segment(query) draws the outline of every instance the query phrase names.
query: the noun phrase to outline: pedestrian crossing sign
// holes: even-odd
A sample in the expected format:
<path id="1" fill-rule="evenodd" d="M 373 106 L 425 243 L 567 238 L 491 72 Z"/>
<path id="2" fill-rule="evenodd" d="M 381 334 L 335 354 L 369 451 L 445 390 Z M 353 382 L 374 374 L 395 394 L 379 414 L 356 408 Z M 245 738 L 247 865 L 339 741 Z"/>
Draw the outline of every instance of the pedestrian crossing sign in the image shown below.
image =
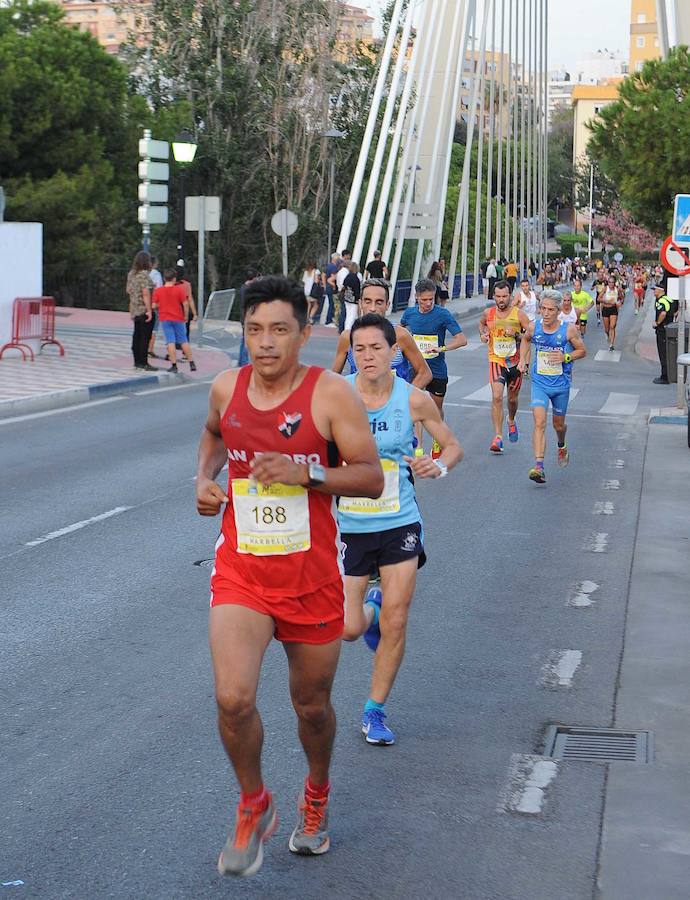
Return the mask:
<path id="1" fill-rule="evenodd" d="M 690 244 L 690 194 L 677 194 L 675 198 L 672 237 L 674 242 L 680 244 Z"/>

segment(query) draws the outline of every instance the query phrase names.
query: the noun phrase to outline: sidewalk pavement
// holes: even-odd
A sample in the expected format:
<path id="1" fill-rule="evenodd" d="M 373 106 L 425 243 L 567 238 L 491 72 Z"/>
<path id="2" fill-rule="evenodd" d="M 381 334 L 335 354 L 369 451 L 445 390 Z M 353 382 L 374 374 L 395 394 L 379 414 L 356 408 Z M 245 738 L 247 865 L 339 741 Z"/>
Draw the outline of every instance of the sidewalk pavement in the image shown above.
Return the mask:
<path id="1" fill-rule="evenodd" d="M 614 728 L 652 730 L 654 734 L 654 756 L 649 764 L 610 763 L 608 769 L 598 882 L 599 900 L 686 900 L 690 894 L 690 759 L 687 748 L 690 731 L 690 487 L 690 455 L 684 426 L 649 425 L 637 535 L 631 575 L 623 655 L 615 708 Z"/>
<path id="2" fill-rule="evenodd" d="M 192 331 L 192 349 L 197 368 L 196 374 L 185 370 L 186 364 L 182 362 L 179 375 L 168 373 L 168 360 L 151 359 L 159 372 L 143 372 L 134 369 L 131 351 L 131 321 L 128 313 L 70 308 L 58 308 L 56 312 L 56 337 L 64 346 L 66 355 L 60 356 L 57 346 L 47 346 L 32 362 L 23 360 L 20 351 L 7 350 L 0 361 L 0 418 L 77 404 L 129 390 L 193 380 L 206 381 L 230 365 L 228 354 L 216 349 L 194 347 L 195 335 Z M 159 331 L 156 349 L 161 355 L 165 352 L 162 335 Z"/>

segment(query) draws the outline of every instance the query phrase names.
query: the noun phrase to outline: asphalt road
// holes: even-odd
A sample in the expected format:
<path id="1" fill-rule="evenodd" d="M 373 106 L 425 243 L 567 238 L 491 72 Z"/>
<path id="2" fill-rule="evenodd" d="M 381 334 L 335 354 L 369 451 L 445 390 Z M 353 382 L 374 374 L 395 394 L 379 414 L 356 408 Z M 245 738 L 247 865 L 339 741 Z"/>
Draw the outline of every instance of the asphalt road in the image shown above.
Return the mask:
<path id="1" fill-rule="evenodd" d="M 209 569 L 193 564 L 212 555 L 218 523 L 196 517 L 193 504 L 195 452 L 209 386 L 203 384 L 131 395 L 107 402 L 0 424 L 2 602 L 0 688 L 3 727 L 0 739 L 0 881 L 8 897 L 27 898 L 345 898 L 467 898 L 473 900 L 577 900 L 593 896 L 606 768 L 590 764 L 561 764 L 537 814 L 521 815 L 505 810 L 510 768 L 541 752 L 547 724 L 610 725 L 620 658 L 649 407 L 672 403 L 673 388 L 651 385 L 656 369 L 632 354 L 632 338 L 641 325 L 627 303 L 622 316 L 621 361 L 594 358 L 605 342 L 594 324 L 587 337 L 588 359 L 576 365 L 569 434 L 572 462 L 566 471 L 556 468 L 554 439 L 550 433 L 544 489 L 526 479 L 531 457 L 527 382 L 520 416 L 521 440 L 498 459 L 487 451 L 493 432 L 482 390 L 488 381 L 485 349 L 477 346 L 476 319 L 465 324 L 472 346 L 448 355 L 453 382 L 447 396 L 447 419 L 464 444 L 467 459 L 446 481 L 419 486 L 430 561 L 421 574 L 411 619 L 407 657 L 387 709 L 399 742 L 392 748 L 370 748 L 357 731 L 372 659 L 363 643 L 345 646 L 334 692 L 339 728 L 332 780 L 332 852 L 318 859 L 295 858 L 286 848 L 304 768 L 287 691 L 285 657 L 277 643 L 267 654 L 259 699 L 266 729 L 265 772 L 282 820 L 258 877 L 239 881 L 219 878 L 214 865 L 234 813 L 236 790 L 217 737 L 206 633 Z M 557 686 L 550 666 L 565 649 L 583 653 L 572 680 Z M 305 360 L 322 364 L 331 359 L 335 340 L 321 337 L 308 345 Z M 590 607 L 568 606 L 578 582 L 596 583 Z"/>

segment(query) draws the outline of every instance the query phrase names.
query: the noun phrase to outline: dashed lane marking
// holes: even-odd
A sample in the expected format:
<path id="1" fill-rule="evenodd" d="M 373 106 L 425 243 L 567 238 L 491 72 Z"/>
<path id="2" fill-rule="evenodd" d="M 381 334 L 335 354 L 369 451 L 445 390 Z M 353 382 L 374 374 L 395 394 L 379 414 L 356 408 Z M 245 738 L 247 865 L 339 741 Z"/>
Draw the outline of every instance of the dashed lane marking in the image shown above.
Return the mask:
<path id="1" fill-rule="evenodd" d="M 593 509 L 593 515 L 612 515 L 615 510 L 614 503 L 607 501 L 595 501 Z"/>
<path id="2" fill-rule="evenodd" d="M 120 514 L 133 508 L 129 506 L 121 506 L 65 527 L 61 529 L 49 533 L 39 538 L 25 544 L 26 547 L 34 547 L 44 543 L 74 532 L 90 525 L 104 520 Z"/>
<path id="3" fill-rule="evenodd" d="M 640 394 L 633 394 L 610 392 L 606 401 L 599 411 L 601 414 L 620 415 L 632 415 L 636 412 L 640 398 Z"/>
<path id="4" fill-rule="evenodd" d="M 611 362 L 618 363 L 621 358 L 621 351 L 599 350 L 594 357 L 595 361 L 604 362 Z"/>
<path id="5" fill-rule="evenodd" d="M 462 376 L 452 375 L 454 376 L 448 376 L 448 387 L 450 387 L 454 384 L 460 380 L 461 380 Z"/>
<path id="6" fill-rule="evenodd" d="M 621 486 L 621 482 L 617 479 L 610 479 L 602 481 L 602 490 L 619 490 Z"/>
<path id="7" fill-rule="evenodd" d="M 189 383 L 149 389 L 141 391 L 136 391 L 132 393 L 136 396 L 144 396 L 152 394 L 156 394 L 168 391 L 180 390 L 187 388 L 197 387 L 200 385 L 206 385 L 210 384 L 210 380 L 204 379 L 200 379 L 200 380 Z"/>
<path id="8" fill-rule="evenodd" d="M 589 580 L 585 580 L 575 585 L 567 601 L 567 605 L 578 608 L 584 608 L 591 607 L 594 602 L 591 595 L 595 593 L 600 586 L 596 583 Z"/>
<path id="9" fill-rule="evenodd" d="M 59 414 L 67 414 L 89 408 L 119 401 L 126 399 L 124 396 L 116 396 L 74 405 L 37 412 L 0 420 L 0 426 L 5 425 L 42 418 Z"/>
<path id="10" fill-rule="evenodd" d="M 582 652 L 578 650 L 568 649 L 564 650 L 551 650 L 541 670 L 540 682 L 543 686 L 551 688 L 571 688 L 575 674 L 580 665 L 582 658 Z"/>
<path id="11" fill-rule="evenodd" d="M 473 393 L 467 395 L 462 399 L 469 400 L 492 402 L 492 390 L 490 384 L 485 384 L 485 385 Z"/>
<path id="12" fill-rule="evenodd" d="M 625 461 L 622 459 L 616 459 L 611 463 L 609 467 L 612 468 L 621 469 L 625 467 Z"/>
<path id="13" fill-rule="evenodd" d="M 583 544 L 582 550 L 598 553 L 603 553 L 607 551 L 608 545 L 608 533 L 602 533 L 594 532 L 587 536 Z"/>
<path id="14" fill-rule="evenodd" d="M 512 754 L 508 774 L 508 781 L 502 793 L 498 808 L 498 812 L 509 812 L 525 815 L 539 815 L 543 810 L 547 797 L 547 790 L 558 772 L 557 762 L 536 755 Z"/>

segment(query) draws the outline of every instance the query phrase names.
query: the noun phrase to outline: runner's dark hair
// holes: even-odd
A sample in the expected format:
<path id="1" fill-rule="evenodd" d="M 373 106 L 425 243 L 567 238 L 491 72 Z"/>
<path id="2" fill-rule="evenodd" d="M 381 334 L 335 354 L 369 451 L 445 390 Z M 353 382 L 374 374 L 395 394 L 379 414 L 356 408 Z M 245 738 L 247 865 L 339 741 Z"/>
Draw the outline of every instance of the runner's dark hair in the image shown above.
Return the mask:
<path id="1" fill-rule="evenodd" d="M 384 289 L 386 294 L 386 299 L 388 302 L 390 291 L 390 284 L 385 279 L 379 278 L 369 278 L 363 282 L 361 287 L 360 298 L 363 294 L 366 287 L 379 287 Z"/>
<path id="2" fill-rule="evenodd" d="M 497 288 L 502 289 L 508 289 L 510 292 L 510 285 L 508 281 L 503 279 L 496 282 L 494 286 L 494 292 Z"/>
<path id="3" fill-rule="evenodd" d="M 273 275 L 258 278 L 245 286 L 244 291 L 242 317 L 243 323 L 249 311 L 261 304 L 281 300 L 291 305 L 293 309 L 293 313 L 299 324 L 300 331 L 306 327 L 308 315 L 308 307 L 303 285 L 283 276 Z"/>
<path id="4" fill-rule="evenodd" d="M 397 336 L 394 327 L 388 319 L 381 315 L 374 313 L 369 313 L 356 319 L 351 328 L 350 335 L 350 345 L 353 346 L 353 338 L 356 331 L 365 328 L 375 327 L 380 329 L 389 346 L 393 346 L 397 341 Z"/>

